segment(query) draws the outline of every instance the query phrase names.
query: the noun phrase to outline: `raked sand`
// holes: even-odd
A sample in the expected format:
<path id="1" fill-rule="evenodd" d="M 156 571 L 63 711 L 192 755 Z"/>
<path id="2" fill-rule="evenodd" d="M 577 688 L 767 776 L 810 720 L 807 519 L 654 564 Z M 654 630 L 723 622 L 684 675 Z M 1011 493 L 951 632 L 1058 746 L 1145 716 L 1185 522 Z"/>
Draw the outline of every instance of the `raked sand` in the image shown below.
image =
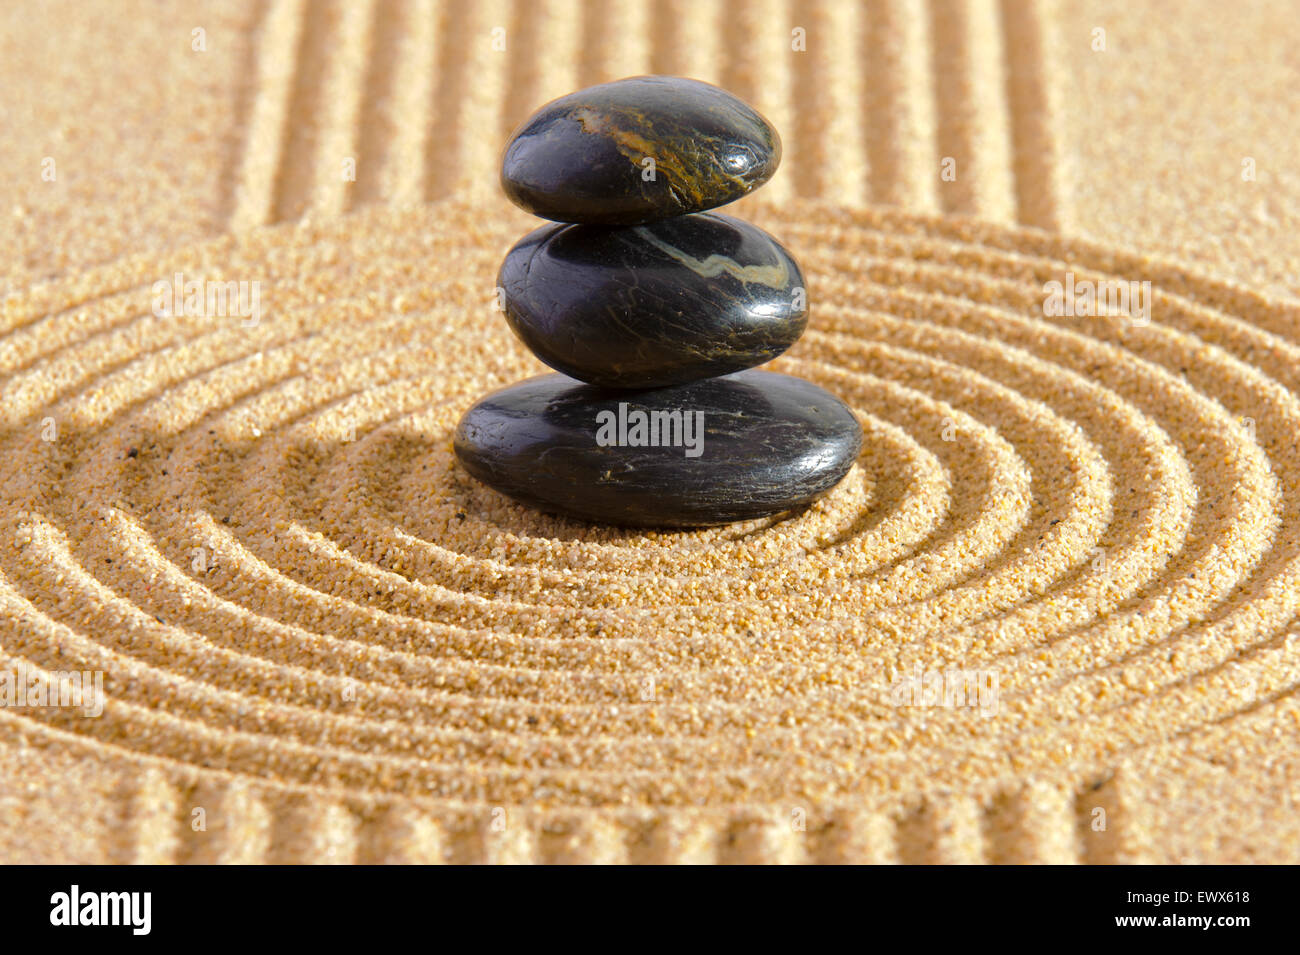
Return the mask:
<path id="1" fill-rule="evenodd" d="M 1300 301 L 1300 179 L 1286 129 L 1294 112 L 1296 24 L 1262 7 L 1022 3 L 615 3 L 266 3 L 160 14 L 148 3 L 56 7 L 39 26 L 18 10 L 0 12 L 0 60 L 11 88 L 0 179 L 3 304 L 0 320 L 0 670 L 102 671 L 108 703 L 98 718 L 63 707 L 0 707 L 0 859 L 7 861 L 1294 861 L 1300 853 Z M 484 392 L 541 371 L 491 306 L 499 259 L 532 222 L 496 191 L 495 159 L 512 125 L 545 100 L 587 83 L 650 70 L 717 81 L 754 102 L 782 131 L 787 159 L 773 183 L 732 209 L 779 236 L 808 276 L 812 317 L 807 335 L 772 367 L 830 388 L 859 414 L 865 450 L 844 484 L 802 514 L 693 533 L 624 533 L 528 512 L 476 483 L 454 462 L 450 435 L 463 408 Z M 257 322 L 228 314 L 155 316 L 156 283 L 183 279 L 258 283 Z M 1138 290 L 1142 315 L 1053 314 L 1043 304 L 1049 282 Z M 970 676 L 974 706 L 900 705 L 899 680 L 932 673 Z"/>

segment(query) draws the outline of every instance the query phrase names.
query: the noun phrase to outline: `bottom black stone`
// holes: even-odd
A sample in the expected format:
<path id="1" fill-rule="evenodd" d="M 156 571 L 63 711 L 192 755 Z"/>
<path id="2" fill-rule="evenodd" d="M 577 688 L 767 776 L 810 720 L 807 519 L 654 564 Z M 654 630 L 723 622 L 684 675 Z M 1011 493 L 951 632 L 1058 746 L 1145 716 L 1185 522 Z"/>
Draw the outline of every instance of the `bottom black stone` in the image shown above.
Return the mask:
<path id="1" fill-rule="evenodd" d="M 833 488 L 845 475 L 860 452 L 861 430 L 854 416 L 840 400 L 811 382 L 781 374 L 751 370 L 667 388 L 632 393 L 598 389 L 557 373 L 533 378 L 489 395 L 467 410 L 458 426 L 453 447 L 461 463 L 478 480 L 520 502 L 542 510 L 592 522 L 645 527 L 696 527 L 731 523 L 780 513 L 809 503 Z"/>

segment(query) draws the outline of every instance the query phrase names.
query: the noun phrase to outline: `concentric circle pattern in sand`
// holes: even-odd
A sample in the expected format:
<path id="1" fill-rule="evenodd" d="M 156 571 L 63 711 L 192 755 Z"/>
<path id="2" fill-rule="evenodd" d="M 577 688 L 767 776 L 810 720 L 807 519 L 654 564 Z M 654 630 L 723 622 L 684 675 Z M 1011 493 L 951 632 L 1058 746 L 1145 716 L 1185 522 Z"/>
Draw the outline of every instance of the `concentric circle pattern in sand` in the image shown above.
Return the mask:
<path id="1" fill-rule="evenodd" d="M 372 853 L 471 859 L 480 853 L 548 858 L 871 857 L 905 841 L 879 827 L 930 826 L 938 855 L 961 855 L 963 830 L 987 853 L 1017 845 L 1048 858 L 1076 856 L 1076 794 L 1104 788 L 1118 763 L 1147 752 L 1153 760 L 1267 714 L 1296 724 L 1295 614 L 1300 600 L 1300 348 L 1296 308 L 1164 263 L 1035 232 L 804 203 L 758 208 L 757 218 L 794 252 L 810 281 L 811 330 L 774 368 L 819 382 L 855 408 L 866 433 L 862 457 L 842 486 L 803 514 L 696 533 L 630 533 L 575 524 L 528 511 L 472 481 L 453 459 L 450 435 L 462 410 L 484 392 L 541 371 L 492 308 L 495 268 L 529 221 L 451 202 L 252 231 L 167 256 L 135 258 L 7 299 L 0 342 L 4 531 L 0 557 L 4 666 L 103 670 L 109 701 L 98 720 L 58 708 L 0 711 L 27 734 L 149 766 L 138 799 L 174 800 L 164 816 L 208 797 L 226 806 L 227 852 Z M 260 322 L 248 328 L 237 317 L 155 317 L 154 282 L 187 279 L 260 282 Z M 1150 281 L 1152 318 L 1043 316 L 1043 284 L 1074 279 Z M 899 706 L 892 690 L 901 677 L 952 670 L 993 676 L 997 694 L 978 706 Z M 1015 839 L 998 837 L 968 809 L 1008 792 Z M 282 831 L 308 834 L 309 847 L 277 845 Z"/>

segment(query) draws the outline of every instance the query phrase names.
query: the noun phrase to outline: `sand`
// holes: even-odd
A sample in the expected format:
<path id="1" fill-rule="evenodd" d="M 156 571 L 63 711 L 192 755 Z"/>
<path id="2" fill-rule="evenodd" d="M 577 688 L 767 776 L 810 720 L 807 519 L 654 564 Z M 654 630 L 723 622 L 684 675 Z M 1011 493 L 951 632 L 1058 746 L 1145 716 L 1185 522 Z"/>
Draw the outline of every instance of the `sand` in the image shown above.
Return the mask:
<path id="1" fill-rule="evenodd" d="M 0 859 L 7 861 L 615 861 L 1278 862 L 1300 855 L 1300 624 L 1300 282 L 1300 183 L 1287 142 L 1296 26 L 1261 6 L 1186 15 L 1116 4 L 782 3 L 267 3 L 156 13 L 54 7 L 51 29 L 6 10 L 0 36 L 11 101 L 0 200 L 6 259 L 0 337 L 0 668 L 102 671 L 108 702 L 96 719 L 70 707 L 0 707 Z M 508 130 L 541 102 L 584 84 L 651 70 L 719 82 L 755 103 L 782 131 L 787 159 L 772 184 L 732 208 L 778 236 L 803 265 L 813 311 L 808 334 L 770 368 L 812 379 L 850 403 L 865 429 L 864 453 L 841 487 L 802 514 L 686 534 L 599 529 L 533 513 L 478 485 L 454 463 L 450 434 L 461 411 L 481 393 L 542 370 L 492 309 L 495 271 L 507 247 L 534 223 L 499 196 L 494 167 Z M 257 314 L 157 314 L 158 281 L 258 282 Z M 1049 283 L 1136 283 L 1150 315 L 1045 313 Z M 932 673 L 969 676 L 975 705 L 900 705 L 900 680 Z M 42 53 L 57 40 L 83 69 L 58 69 Z"/>

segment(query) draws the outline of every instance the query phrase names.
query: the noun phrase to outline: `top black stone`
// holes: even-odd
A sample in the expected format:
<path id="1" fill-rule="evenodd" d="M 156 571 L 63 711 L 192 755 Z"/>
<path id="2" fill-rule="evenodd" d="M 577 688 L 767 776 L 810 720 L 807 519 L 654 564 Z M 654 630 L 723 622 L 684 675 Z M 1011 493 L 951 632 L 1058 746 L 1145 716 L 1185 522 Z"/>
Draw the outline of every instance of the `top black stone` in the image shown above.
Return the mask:
<path id="1" fill-rule="evenodd" d="M 714 208 L 736 200 L 770 179 L 780 162 L 780 136 L 759 113 L 728 92 L 698 80 L 646 75 L 598 85 L 567 95 L 544 106 L 514 133 L 504 152 L 501 185 L 512 201 L 531 213 L 554 221 L 617 225 L 641 224 Z"/>

